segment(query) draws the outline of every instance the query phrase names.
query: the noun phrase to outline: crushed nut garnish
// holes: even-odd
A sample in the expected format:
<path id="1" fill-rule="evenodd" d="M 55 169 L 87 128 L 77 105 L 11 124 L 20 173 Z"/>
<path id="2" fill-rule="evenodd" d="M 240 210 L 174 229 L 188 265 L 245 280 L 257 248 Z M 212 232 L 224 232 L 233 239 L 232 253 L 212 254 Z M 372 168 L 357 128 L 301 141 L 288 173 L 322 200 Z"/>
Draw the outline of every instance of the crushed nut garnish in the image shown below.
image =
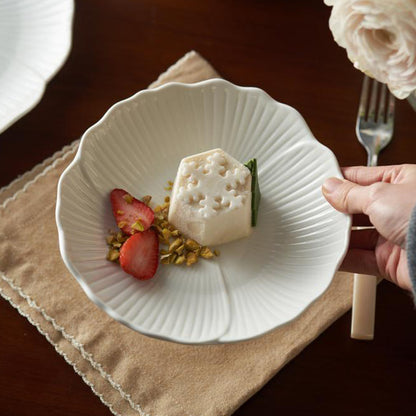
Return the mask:
<path id="1" fill-rule="evenodd" d="M 191 266 L 193 264 L 197 263 L 198 259 L 198 256 L 193 252 L 189 252 L 186 257 L 186 264 L 187 266 Z"/>
<path id="2" fill-rule="evenodd" d="M 194 240 L 190 239 L 187 239 L 185 243 L 185 246 L 190 250 L 194 251 L 200 249 L 201 246 Z"/>
<path id="3" fill-rule="evenodd" d="M 107 236 L 106 239 L 107 245 L 112 245 L 113 243 L 116 239 L 115 235 L 113 234 L 111 234 Z"/>
<path id="4" fill-rule="evenodd" d="M 160 261 L 162 263 L 160 264 L 165 264 L 165 265 L 169 264 L 169 256 L 165 256 L 167 257 L 162 257 Z"/>
<path id="5" fill-rule="evenodd" d="M 175 264 L 179 265 L 184 263 L 186 261 L 186 257 L 183 255 L 181 255 L 177 257 L 175 261 Z"/>
<path id="6" fill-rule="evenodd" d="M 118 242 L 123 243 L 129 238 L 129 236 L 125 234 L 121 231 L 120 231 L 116 234 L 116 238 Z"/>
<path id="7" fill-rule="evenodd" d="M 175 251 L 177 254 L 181 255 L 183 252 L 185 248 L 185 246 L 183 243 L 182 245 L 178 247 Z"/>
<path id="8" fill-rule="evenodd" d="M 169 263 L 171 264 L 175 264 L 176 260 L 178 256 L 176 253 L 173 253 L 169 258 Z"/>
<path id="9" fill-rule="evenodd" d="M 118 260 L 120 254 L 118 250 L 112 249 L 111 248 L 108 252 L 107 259 L 110 261 L 114 262 Z"/>
<path id="10" fill-rule="evenodd" d="M 117 226 L 121 229 L 127 225 L 127 222 L 126 221 L 122 221 L 118 223 Z"/>
<path id="11" fill-rule="evenodd" d="M 161 228 L 161 232 L 163 236 L 166 241 L 169 241 L 169 238 L 171 238 L 172 234 L 170 230 L 166 228 L 162 229 Z"/>
<path id="12" fill-rule="evenodd" d="M 113 262 L 118 262 L 119 256 L 119 251 L 123 244 L 129 237 L 129 236 L 120 231 L 119 232 L 109 231 L 109 235 L 107 236 L 106 237 L 106 242 L 109 248 L 108 251 L 106 259 Z"/>
<path id="13" fill-rule="evenodd" d="M 214 255 L 212 251 L 207 247 L 202 247 L 200 252 L 200 256 L 206 259 L 210 259 L 214 257 Z"/>
<path id="14" fill-rule="evenodd" d="M 173 253 L 177 248 L 183 244 L 183 242 L 181 238 L 178 238 L 172 242 L 169 246 L 168 252 Z"/>

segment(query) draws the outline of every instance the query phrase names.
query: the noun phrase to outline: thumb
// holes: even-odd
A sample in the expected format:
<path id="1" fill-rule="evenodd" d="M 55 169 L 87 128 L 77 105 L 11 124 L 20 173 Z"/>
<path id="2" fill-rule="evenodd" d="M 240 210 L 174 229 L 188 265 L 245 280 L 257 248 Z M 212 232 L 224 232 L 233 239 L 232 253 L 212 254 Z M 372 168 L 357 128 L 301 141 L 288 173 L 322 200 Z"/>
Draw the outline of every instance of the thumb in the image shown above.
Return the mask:
<path id="1" fill-rule="evenodd" d="M 325 181 L 322 187 L 322 193 L 327 200 L 333 207 L 339 211 L 350 214 L 364 213 L 369 202 L 369 194 L 367 186 L 361 186 L 347 180 L 333 177 Z"/>

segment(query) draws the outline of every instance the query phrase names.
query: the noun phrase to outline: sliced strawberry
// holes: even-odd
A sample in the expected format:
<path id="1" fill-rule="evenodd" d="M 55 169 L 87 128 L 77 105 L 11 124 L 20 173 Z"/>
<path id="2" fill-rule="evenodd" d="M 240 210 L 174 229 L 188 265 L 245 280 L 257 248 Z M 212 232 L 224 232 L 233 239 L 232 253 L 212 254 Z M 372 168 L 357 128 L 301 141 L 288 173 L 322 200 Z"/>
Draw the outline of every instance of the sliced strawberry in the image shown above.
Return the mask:
<path id="1" fill-rule="evenodd" d="M 131 235 L 135 234 L 137 232 L 147 230 L 152 225 L 154 218 L 154 213 L 152 209 L 142 202 L 133 197 L 127 192 L 121 189 L 114 189 L 110 195 L 112 206 L 113 214 L 117 223 L 117 226 L 125 233 Z"/>
<path id="2" fill-rule="evenodd" d="M 122 268 L 125 272 L 140 280 L 146 280 L 151 278 L 155 275 L 159 261 L 159 242 L 157 234 L 153 229 L 149 229 L 146 231 L 137 233 L 127 239 L 121 248 L 120 251 L 119 261 Z"/>

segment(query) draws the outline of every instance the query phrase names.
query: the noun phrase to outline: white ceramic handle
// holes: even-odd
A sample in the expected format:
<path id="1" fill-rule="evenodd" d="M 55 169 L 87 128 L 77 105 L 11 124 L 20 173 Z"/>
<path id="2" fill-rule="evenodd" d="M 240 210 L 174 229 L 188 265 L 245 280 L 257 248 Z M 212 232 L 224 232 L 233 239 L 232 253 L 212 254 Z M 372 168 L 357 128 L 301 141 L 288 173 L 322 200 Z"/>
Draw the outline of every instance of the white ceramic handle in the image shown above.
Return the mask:
<path id="1" fill-rule="evenodd" d="M 374 337 L 375 312 L 376 298 L 377 278 L 375 276 L 367 275 L 354 274 L 353 300 L 352 309 L 351 338 L 362 340 L 372 340 Z"/>

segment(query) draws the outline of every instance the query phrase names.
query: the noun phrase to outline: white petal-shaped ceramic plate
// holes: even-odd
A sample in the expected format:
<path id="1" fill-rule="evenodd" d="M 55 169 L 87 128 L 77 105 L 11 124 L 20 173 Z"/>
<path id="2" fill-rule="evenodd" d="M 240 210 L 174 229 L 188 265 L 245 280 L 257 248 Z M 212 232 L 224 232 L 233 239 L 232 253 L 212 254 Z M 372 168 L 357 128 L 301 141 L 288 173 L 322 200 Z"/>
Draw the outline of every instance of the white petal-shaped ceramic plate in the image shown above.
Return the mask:
<path id="1" fill-rule="evenodd" d="M 327 176 L 341 176 L 334 154 L 314 138 L 300 114 L 291 107 L 277 102 L 260 89 L 239 87 L 220 79 L 193 84 L 171 83 L 154 90 L 143 91 L 113 106 L 102 119 L 84 134 L 76 157 L 61 177 L 58 188 L 57 215 L 61 254 L 66 264 L 91 299 L 117 320 L 144 334 L 185 343 L 231 342 L 255 337 L 293 320 L 327 289 L 347 247 L 351 218 L 332 209 L 321 194 L 321 185 Z M 137 197 L 150 194 L 154 201 L 164 201 L 166 181 L 174 179 L 179 162 L 184 156 L 219 147 L 243 162 L 255 156 L 258 161 L 260 185 L 262 193 L 258 224 L 249 238 L 220 246 L 221 256 L 211 261 L 202 260 L 193 267 L 160 266 L 156 275 L 151 281 L 138 281 L 124 273 L 120 267 L 105 260 L 106 250 L 105 237 L 108 230 L 115 227 L 108 195 L 113 188 L 123 188 Z"/>
<path id="2" fill-rule="evenodd" d="M 64 62 L 70 50 L 72 27 L 72 19 L 74 7 L 73 0 L 0 0 L 0 133 L 29 111 L 40 101 L 46 84 L 60 68 Z"/>

